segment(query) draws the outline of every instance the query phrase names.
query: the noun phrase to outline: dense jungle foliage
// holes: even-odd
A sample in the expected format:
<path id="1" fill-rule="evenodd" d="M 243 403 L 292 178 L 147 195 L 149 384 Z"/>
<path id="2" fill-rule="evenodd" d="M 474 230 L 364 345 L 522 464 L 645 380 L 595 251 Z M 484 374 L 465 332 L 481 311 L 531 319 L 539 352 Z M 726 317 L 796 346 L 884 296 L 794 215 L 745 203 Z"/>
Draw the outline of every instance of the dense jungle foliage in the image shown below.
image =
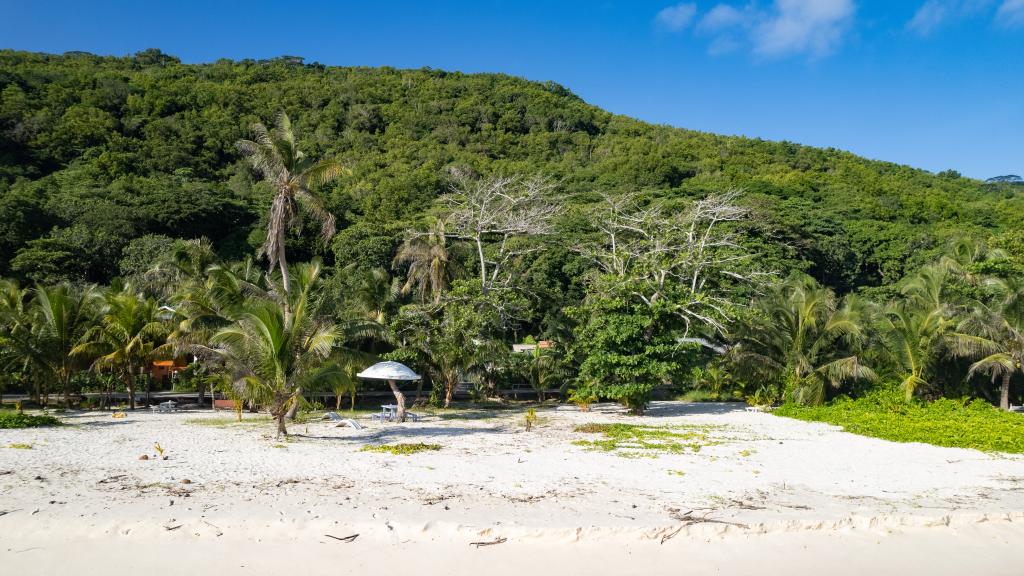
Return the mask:
<path id="1" fill-rule="evenodd" d="M 332 382 L 354 381 L 352 366 L 385 355 L 420 367 L 449 400 L 455 383 L 470 376 L 493 389 L 512 372 L 539 390 L 570 387 L 582 404 L 609 396 L 642 410 L 653 388 L 713 385 L 716 394 L 816 404 L 840 392 L 855 394 L 877 382 L 900 385 L 912 396 L 978 396 L 997 403 L 1003 372 L 1019 377 L 1012 340 L 1018 323 L 1010 301 L 1024 254 L 1024 201 L 1013 181 L 986 182 L 857 157 L 847 152 L 651 125 L 590 106 L 561 85 L 494 74 L 324 66 L 293 57 L 188 65 L 155 49 L 122 58 L 76 53 L 53 55 L 0 50 L 0 276 L 8 277 L 6 315 L 25 318 L 53 303 L 53 290 L 73 309 L 92 310 L 94 321 L 72 329 L 75 344 L 49 353 L 76 361 L 32 367 L 30 345 L 8 355 L 14 388 L 47 373 L 54 390 L 74 388 L 78 372 L 131 371 L 159 353 L 192 354 L 198 335 L 182 336 L 183 318 L 160 316 L 162 308 L 186 315 L 204 299 L 223 298 L 201 344 L 238 360 L 254 352 L 235 350 L 254 317 L 282 332 L 330 328 L 331 349 L 307 349 L 309 382 L 267 394 L 278 413 L 316 381 L 320 364 L 346 349 Z M 515 232 L 501 232 L 469 217 L 488 186 L 522 203 L 497 210 Z M 299 182 L 295 198 L 278 205 L 282 189 L 258 154 L 294 154 L 286 166 Z M 494 350 L 528 338 L 553 340 L 558 353 L 497 361 Z M 110 355 L 134 336 L 150 342 L 130 366 Z M 317 304 L 307 327 L 290 313 L 300 301 Z M 270 146 L 262 152 L 255 124 L 266 125 Z M 692 230 L 707 228 L 708 252 Z M 901 337 L 919 347 L 908 358 Z M 86 284 L 110 286 L 97 297 Z M 9 320 L 7 348 L 18 338 Z M 25 338 L 40 331 L 25 319 Z M 241 302 L 262 290 L 261 302 Z"/>

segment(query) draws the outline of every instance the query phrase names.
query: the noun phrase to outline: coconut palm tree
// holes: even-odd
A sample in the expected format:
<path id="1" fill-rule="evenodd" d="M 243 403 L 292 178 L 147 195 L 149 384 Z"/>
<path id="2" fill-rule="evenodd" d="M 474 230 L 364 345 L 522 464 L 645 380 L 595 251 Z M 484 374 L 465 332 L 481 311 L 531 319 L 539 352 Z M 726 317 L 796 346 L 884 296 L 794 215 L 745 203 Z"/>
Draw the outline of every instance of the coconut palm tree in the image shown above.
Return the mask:
<path id="1" fill-rule="evenodd" d="M 288 277 L 289 272 L 285 251 L 285 239 L 288 229 L 299 223 L 300 209 L 313 218 L 319 225 L 322 239 L 326 242 L 335 233 L 335 218 L 327 209 L 321 199 L 312 191 L 313 187 L 329 183 L 348 171 L 339 162 L 332 160 L 315 161 L 299 151 L 290 119 L 283 111 L 278 117 L 275 125 L 271 130 L 261 123 L 252 124 L 253 140 L 238 140 L 237 147 L 256 172 L 273 188 L 274 194 L 269 212 L 266 237 L 259 254 L 268 257 L 270 271 L 279 266 L 284 289 L 289 291 L 291 284 Z"/>
<path id="2" fill-rule="evenodd" d="M 212 348 L 220 354 L 231 374 L 236 387 L 269 408 L 270 413 L 277 422 L 278 435 L 287 434 L 285 420 L 290 408 L 300 402 L 303 389 L 330 387 L 345 379 L 344 370 L 338 364 L 326 361 L 342 339 L 340 327 L 318 314 L 312 296 L 321 271 L 319 262 L 296 266 L 292 286 L 287 296 L 287 305 L 283 298 L 250 298 L 244 303 L 232 324 L 217 331 L 211 339 Z"/>
<path id="3" fill-rule="evenodd" d="M 130 286 L 120 290 L 109 290 L 105 296 L 99 325 L 89 329 L 83 337 L 83 341 L 71 350 L 72 355 L 93 359 L 93 368 L 99 371 L 107 369 L 121 376 L 129 396 L 129 408 L 136 409 L 135 390 L 136 377 L 153 357 L 154 350 L 164 342 L 170 327 L 162 318 L 160 308 L 155 300 L 141 296 L 133 291 Z"/>
<path id="4" fill-rule="evenodd" d="M 905 282 L 901 291 L 904 298 L 888 303 L 877 314 L 876 332 L 884 354 L 893 368 L 908 399 L 923 388 L 929 386 L 938 365 L 943 359 L 969 356 L 984 348 L 983 339 L 957 330 L 956 310 L 945 301 L 943 292 L 950 268 L 941 265 L 926 267 Z"/>
<path id="5" fill-rule="evenodd" d="M 736 344 L 729 352 L 739 370 L 782 385 L 790 399 L 798 403 L 811 405 L 823 403 L 827 384 L 837 387 L 845 382 L 858 379 L 875 380 L 875 373 L 861 362 L 857 352 L 865 336 L 862 307 L 856 299 L 849 297 L 840 302 L 831 290 L 819 286 L 808 276 L 796 276 L 771 289 L 754 303 L 754 320 L 738 328 Z"/>
<path id="6" fill-rule="evenodd" d="M 450 259 L 446 241 L 444 222 L 438 219 L 426 233 L 418 233 L 407 238 L 399 248 L 393 262 L 395 267 L 408 265 L 407 279 L 402 288 L 402 294 L 415 293 L 421 302 L 428 302 L 438 303 L 443 293 L 447 291 L 460 269 L 456 260 Z"/>
<path id="7" fill-rule="evenodd" d="M 970 334 L 978 339 L 972 351 L 978 356 L 982 356 L 969 367 L 968 378 L 979 373 L 990 375 L 993 382 L 1000 379 L 1000 409 L 1009 410 L 1009 396 L 1011 379 L 1016 374 L 1024 372 L 1024 283 L 1017 279 L 1009 280 L 990 280 L 989 283 L 998 289 L 1001 297 L 991 305 L 978 304 L 960 325 L 962 331 Z"/>
<path id="8" fill-rule="evenodd" d="M 74 348 L 84 336 L 94 320 L 96 292 L 92 287 L 77 289 L 67 284 L 46 287 L 40 286 L 31 291 L 19 290 L 15 285 L 8 283 L 2 288 L 2 313 L 8 326 L 5 340 L 9 359 L 29 368 L 40 385 L 41 400 L 45 403 L 50 384 L 54 384 L 61 392 L 66 407 L 70 405 L 70 382 L 75 372 L 81 368 L 82 359 L 72 354 Z M 26 307 L 23 300 L 25 294 L 31 294 L 32 298 Z"/>
<path id="9" fill-rule="evenodd" d="M 565 372 L 560 358 L 554 350 L 541 348 L 538 344 L 529 354 L 525 365 L 524 374 L 530 385 L 537 393 L 539 402 L 545 402 L 545 391 L 552 388 L 560 388 L 565 381 Z"/>

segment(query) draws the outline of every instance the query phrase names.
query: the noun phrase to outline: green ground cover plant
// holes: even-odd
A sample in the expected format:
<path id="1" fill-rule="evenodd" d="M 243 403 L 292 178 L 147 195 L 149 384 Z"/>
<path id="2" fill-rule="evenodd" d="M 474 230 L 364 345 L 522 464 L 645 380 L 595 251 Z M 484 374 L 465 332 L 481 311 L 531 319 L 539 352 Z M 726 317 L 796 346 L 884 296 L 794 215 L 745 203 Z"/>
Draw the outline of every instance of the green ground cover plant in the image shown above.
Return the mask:
<path id="1" fill-rule="evenodd" d="M 399 443 L 397 444 L 369 445 L 364 446 L 360 451 L 369 452 L 388 453 L 394 455 L 409 455 L 420 452 L 441 450 L 441 445 L 437 444 L 421 443 Z"/>
<path id="2" fill-rule="evenodd" d="M 818 421 L 841 426 L 848 432 L 899 442 L 920 442 L 941 446 L 1014 453 L 1024 453 L 1024 415 L 1000 410 L 981 400 L 964 401 L 948 399 L 940 399 L 930 403 L 904 400 L 898 391 L 878 391 L 859 399 L 840 398 L 827 405 L 804 407 L 788 404 L 777 409 L 773 414 L 809 421 Z"/>
<path id="3" fill-rule="evenodd" d="M 33 415 L 16 412 L 9 412 L 5 411 L 0 413 L 0 429 L 30 428 L 33 427 L 56 426 L 61 425 L 60 420 L 54 416 L 46 415 Z"/>
<path id="4" fill-rule="evenodd" d="M 574 432 L 590 434 L 600 434 L 602 438 L 594 440 L 576 440 L 572 444 L 590 449 L 617 453 L 624 456 L 635 457 L 646 452 L 653 456 L 662 453 L 680 454 L 688 451 L 699 452 L 702 447 L 718 443 L 708 439 L 706 427 L 678 430 L 666 428 L 625 424 L 607 424 L 589 423 L 576 426 Z"/>

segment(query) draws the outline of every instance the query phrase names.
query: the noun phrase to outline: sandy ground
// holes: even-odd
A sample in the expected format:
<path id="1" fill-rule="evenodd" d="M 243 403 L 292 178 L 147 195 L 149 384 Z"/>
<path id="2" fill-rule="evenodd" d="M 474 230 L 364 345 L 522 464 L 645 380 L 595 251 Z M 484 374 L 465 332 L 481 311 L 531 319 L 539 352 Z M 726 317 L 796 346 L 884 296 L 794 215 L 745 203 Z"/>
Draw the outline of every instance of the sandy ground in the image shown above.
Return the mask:
<path id="1" fill-rule="evenodd" d="M 539 411 L 540 425 L 525 432 L 522 411 L 461 411 L 402 425 L 370 423 L 362 431 L 321 422 L 293 425 L 291 441 L 276 441 L 270 423 L 260 420 L 233 425 L 199 425 L 196 420 L 228 421 L 231 415 L 200 412 L 169 414 L 131 413 L 121 421 L 101 413 L 68 413 L 65 428 L 0 431 L 0 568 L 10 574 L 284 574 L 361 574 L 396 570 L 422 574 L 520 574 L 529 569 L 544 574 L 808 574 L 833 573 L 1023 574 L 1024 562 L 1024 457 L 914 444 L 897 444 L 844 433 L 835 427 L 746 412 L 739 405 L 655 403 L 645 418 L 632 417 L 609 405 L 584 414 L 570 407 Z M 700 433 L 700 449 L 677 454 L 624 448 L 606 453 L 572 443 L 600 437 L 572 430 L 586 422 L 634 423 Z M 436 442 L 443 449 L 404 456 L 361 451 L 362 446 L 397 442 Z M 164 448 L 167 460 L 156 458 L 155 441 Z M 31 449 L 10 448 L 10 444 L 31 444 Z"/>

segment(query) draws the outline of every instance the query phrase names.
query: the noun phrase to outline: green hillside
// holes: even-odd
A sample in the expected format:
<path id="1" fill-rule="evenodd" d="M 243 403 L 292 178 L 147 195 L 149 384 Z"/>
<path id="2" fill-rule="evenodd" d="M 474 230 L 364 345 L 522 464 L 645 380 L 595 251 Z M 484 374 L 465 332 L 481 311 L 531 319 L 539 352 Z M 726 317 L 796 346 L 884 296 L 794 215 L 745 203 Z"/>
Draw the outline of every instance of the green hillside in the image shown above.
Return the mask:
<path id="1" fill-rule="evenodd" d="M 761 245 L 775 269 L 801 268 L 840 292 L 889 284 L 936 255 L 953 235 L 984 236 L 1021 225 L 1024 206 L 1011 187 L 868 160 L 837 150 L 716 135 L 644 123 L 590 106 L 561 85 L 492 74 L 465 74 L 431 70 L 327 67 L 293 58 L 187 65 L 154 49 L 124 59 L 83 54 L 48 55 L 0 50 L 0 275 L 49 282 L 65 279 L 104 282 L 144 264 L 148 253 L 167 239 L 207 236 L 225 259 L 252 254 L 261 241 L 268 194 L 260 194 L 234 146 L 254 121 L 270 122 L 282 110 L 292 116 L 302 149 L 314 157 L 337 157 L 353 170 L 322 193 L 341 231 L 328 246 L 317 246 L 313 235 L 293 236 L 289 249 L 297 262 L 319 252 L 329 265 L 337 258 L 370 266 L 388 266 L 405 230 L 417 223 L 447 186 L 447 168 L 456 167 L 482 173 L 543 173 L 560 181 L 559 192 L 579 217 L 603 193 L 645 192 L 652 196 L 683 199 L 738 187 L 758 216 L 747 237 Z M 571 224 L 562 238 L 571 241 Z"/>

